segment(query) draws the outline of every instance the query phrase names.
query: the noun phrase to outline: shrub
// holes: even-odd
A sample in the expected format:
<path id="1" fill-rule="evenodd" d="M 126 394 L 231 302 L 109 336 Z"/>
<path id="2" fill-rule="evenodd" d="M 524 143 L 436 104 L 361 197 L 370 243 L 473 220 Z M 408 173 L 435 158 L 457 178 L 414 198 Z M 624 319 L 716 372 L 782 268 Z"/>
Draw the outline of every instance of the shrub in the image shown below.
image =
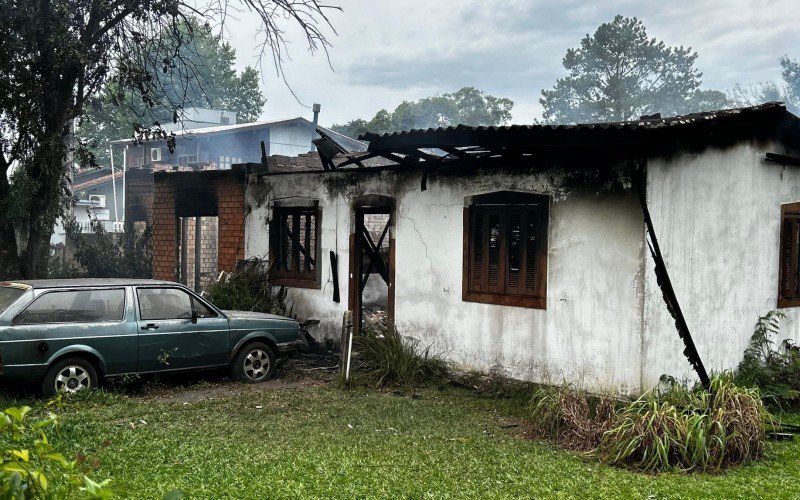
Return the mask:
<path id="1" fill-rule="evenodd" d="M 90 277 L 95 278 L 152 278 L 152 248 L 151 241 L 152 231 L 149 227 L 139 233 L 132 222 L 126 223 L 124 233 L 108 233 L 101 222 L 95 221 L 92 226 L 93 232 L 89 234 L 84 234 L 74 218 L 63 222 L 67 238 L 74 247 L 74 258 L 79 267 L 56 258 L 50 260 L 48 273 L 51 277 L 66 278 Z"/>
<path id="2" fill-rule="evenodd" d="M 597 397 L 568 387 L 564 388 L 543 387 L 535 391 L 532 400 L 532 417 L 535 432 L 539 435 L 553 440 L 566 448 L 577 451 L 588 451 L 597 447 L 603 434 L 610 426 L 616 410 L 616 400 L 608 395 Z"/>
<path id="3" fill-rule="evenodd" d="M 80 493 L 83 497 L 94 498 L 108 498 L 110 493 L 103 488 L 109 482 L 97 483 L 75 471 L 75 463 L 66 460 L 64 456 L 55 452 L 45 433 L 46 428 L 55 425 L 57 419 L 51 414 L 46 418 L 29 425 L 27 417 L 32 408 L 26 406 L 8 408 L 0 414 L 0 441 L 4 444 L 2 468 L 0 468 L 0 498 L 18 499 L 27 498 L 41 499 L 50 498 L 68 498 Z"/>
<path id="4" fill-rule="evenodd" d="M 401 335 L 392 329 L 385 329 L 381 331 L 368 331 L 353 337 L 353 348 L 361 363 L 360 368 L 369 381 L 379 387 L 384 387 L 390 385 L 415 385 L 435 383 L 445 381 L 448 377 L 449 370 L 445 362 L 438 357 L 430 353 L 430 347 L 423 350 L 419 350 L 416 342 L 410 339 L 404 340 Z"/>
<path id="5" fill-rule="evenodd" d="M 212 284 L 208 291 L 208 299 L 221 309 L 262 312 L 282 315 L 286 315 L 286 289 L 282 287 L 277 290 L 271 286 L 267 266 L 263 261 L 256 259 L 250 259 L 238 263 L 234 271 L 221 280 Z"/>
<path id="6" fill-rule="evenodd" d="M 776 347 L 775 339 L 780 335 L 780 320 L 786 317 L 781 311 L 770 311 L 767 315 L 760 317 L 757 323 L 749 345 L 745 351 L 743 361 L 738 365 L 736 380 L 738 384 L 749 387 L 758 387 L 768 403 L 773 403 L 780 406 L 786 405 L 793 406 L 800 404 L 800 353 L 797 348 L 790 340 L 786 340 Z"/>
<path id="7" fill-rule="evenodd" d="M 765 436 L 764 425 L 770 417 L 761 400 L 758 389 L 736 387 L 730 374 L 723 374 L 712 378 L 712 396 L 698 388 L 692 390 L 671 386 L 666 395 L 657 391 L 650 392 L 619 411 L 610 428 L 604 434 L 594 453 L 604 462 L 629 466 L 638 470 L 652 472 L 672 469 L 689 470 L 714 470 L 756 458 L 763 454 Z M 689 402 L 684 406 L 676 405 L 676 401 Z"/>

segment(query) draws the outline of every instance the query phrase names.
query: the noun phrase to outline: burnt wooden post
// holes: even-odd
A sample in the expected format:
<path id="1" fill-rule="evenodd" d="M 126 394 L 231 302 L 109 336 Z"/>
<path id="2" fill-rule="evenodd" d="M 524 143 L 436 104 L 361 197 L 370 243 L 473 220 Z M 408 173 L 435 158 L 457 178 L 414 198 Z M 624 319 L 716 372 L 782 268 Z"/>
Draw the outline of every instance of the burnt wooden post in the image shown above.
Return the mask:
<path id="1" fill-rule="evenodd" d="M 646 167 L 640 163 L 637 173 L 639 177 L 636 181 L 637 189 L 649 238 L 648 246 L 654 261 L 657 282 L 662 291 L 663 298 L 670 313 L 674 319 L 679 335 L 683 341 L 685 347 L 683 353 L 699 377 L 701 383 L 707 392 L 711 391 L 710 379 L 694 343 L 673 287 L 663 258 L 647 204 L 646 195 Z"/>
<path id="2" fill-rule="evenodd" d="M 202 217 L 197 216 L 195 219 L 195 231 L 194 238 L 195 242 L 194 253 L 194 288 L 195 292 L 199 293 L 202 291 L 201 280 L 202 241 Z"/>

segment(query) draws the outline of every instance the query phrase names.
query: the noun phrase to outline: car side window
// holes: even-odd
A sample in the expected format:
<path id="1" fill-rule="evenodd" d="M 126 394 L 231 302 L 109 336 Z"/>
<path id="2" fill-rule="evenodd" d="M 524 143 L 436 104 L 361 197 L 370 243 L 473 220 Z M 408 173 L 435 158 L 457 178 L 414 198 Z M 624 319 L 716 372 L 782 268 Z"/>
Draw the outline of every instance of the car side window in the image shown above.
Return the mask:
<path id="1" fill-rule="evenodd" d="M 139 300 L 140 316 L 142 320 L 190 319 L 192 316 L 192 299 L 190 295 L 184 291 L 176 288 L 141 288 L 136 290 Z"/>
<path id="2" fill-rule="evenodd" d="M 217 314 L 200 301 L 193 297 L 192 298 L 192 302 L 193 308 L 198 318 L 212 318 L 217 317 Z"/>
<path id="3" fill-rule="evenodd" d="M 21 313 L 14 320 L 14 325 L 64 323 L 111 322 L 117 322 L 123 320 L 125 307 L 125 293 L 123 289 L 105 289 L 101 290 L 56 291 L 44 293 L 37 298 Z"/>

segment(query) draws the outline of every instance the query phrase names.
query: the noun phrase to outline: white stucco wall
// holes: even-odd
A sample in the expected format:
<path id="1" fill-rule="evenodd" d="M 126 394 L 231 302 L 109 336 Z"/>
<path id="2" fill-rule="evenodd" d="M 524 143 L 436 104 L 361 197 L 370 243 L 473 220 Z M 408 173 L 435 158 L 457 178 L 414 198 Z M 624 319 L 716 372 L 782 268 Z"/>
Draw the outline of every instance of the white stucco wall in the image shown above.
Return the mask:
<path id="1" fill-rule="evenodd" d="M 709 371 L 735 368 L 741 360 L 758 317 L 777 307 L 779 257 L 780 204 L 800 201 L 800 169 L 765 163 L 765 152 L 785 153 L 783 146 L 765 143 L 744 143 L 724 150 L 710 149 L 698 154 L 685 153 L 669 158 L 651 158 L 648 162 L 648 201 L 654 225 L 676 293 L 701 357 Z M 696 380 L 682 353 L 682 345 L 656 283 L 652 260 L 648 253 L 645 293 L 645 327 L 643 357 L 645 386 L 654 385 L 662 372 Z M 798 308 L 784 309 L 789 316 L 782 326 L 783 337 L 800 338 Z"/>
<path id="2" fill-rule="evenodd" d="M 643 237 L 643 226 L 638 201 L 631 189 L 569 188 L 564 173 L 479 173 L 463 178 L 431 178 L 426 191 L 420 191 L 420 174 L 364 173 L 270 175 L 248 186 L 248 200 L 251 210 L 246 223 L 246 256 L 267 257 L 269 204 L 277 200 L 318 200 L 322 211 L 322 289 L 291 289 L 294 314 L 322 319 L 321 331 L 337 336 L 348 297 L 348 238 L 352 230 L 353 200 L 362 195 L 381 195 L 396 198 L 397 212 L 393 237 L 396 241 L 396 320 L 398 331 L 456 364 L 484 371 L 497 369 L 511 377 L 549 383 L 571 382 L 593 390 L 639 392 L 642 378 Z M 547 310 L 462 302 L 463 209 L 466 197 L 501 190 L 552 194 L 549 235 Z M 333 303 L 329 251 L 338 251 L 342 303 Z"/>

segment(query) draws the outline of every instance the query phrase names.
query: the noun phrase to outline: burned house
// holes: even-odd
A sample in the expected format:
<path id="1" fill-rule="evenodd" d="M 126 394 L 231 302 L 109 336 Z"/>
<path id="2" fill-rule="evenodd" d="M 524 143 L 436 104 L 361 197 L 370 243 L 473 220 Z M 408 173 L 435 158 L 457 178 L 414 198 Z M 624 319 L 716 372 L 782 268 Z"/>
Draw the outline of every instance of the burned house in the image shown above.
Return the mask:
<path id="1" fill-rule="evenodd" d="M 350 153 L 318 140 L 322 164 L 301 169 L 280 169 L 268 164 L 240 165 L 216 179 L 169 173 L 156 178 L 157 212 L 154 268 L 158 278 L 176 278 L 175 216 L 187 205 L 173 194 L 196 181 L 215 193 L 222 226 L 223 212 L 230 231 L 220 245 L 220 268 L 230 267 L 237 258 L 256 257 L 270 261 L 274 283 L 288 287 L 293 313 L 321 320 L 320 335 L 339 336 L 343 312 L 353 310 L 358 328 L 383 309 L 390 325 L 406 338 L 460 366 L 486 371 L 494 370 L 519 379 L 558 384 L 568 382 L 594 390 L 638 393 L 655 385 L 661 374 L 694 377 L 684 353 L 690 342 L 675 330 L 687 327 L 707 371 L 735 368 L 741 358 L 759 314 L 785 307 L 784 335 L 798 337 L 797 307 L 800 303 L 800 158 L 800 121 L 778 102 L 755 107 L 629 122 L 562 126 L 455 127 L 366 136 L 368 152 Z"/>
<path id="2" fill-rule="evenodd" d="M 296 158 L 302 163 L 315 156 L 312 140 L 318 136 L 316 129 L 320 130 L 340 148 L 362 152 L 366 147 L 364 143 L 317 125 L 319 109 L 315 108 L 314 121 L 299 117 L 291 119 L 248 123 L 225 123 L 218 125 L 207 122 L 213 119 L 204 115 L 220 117 L 220 111 L 193 109 L 191 127 L 173 130 L 174 143 L 171 149 L 160 136 L 150 140 L 128 139 L 113 141 L 113 145 L 121 149 L 122 166 L 125 171 L 125 187 L 122 197 L 127 221 L 149 225 L 153 224 L 154 188 L 154 176 L 161 172 L 198 173 L 196 178 L 224 178 L 227 174 L 200 174 L 200 172 L 228 171 L 234 163 L 261 162 L 262 155 Z M 177 280 L 199 291 L 217 276 L 217 240 L 225 234 L 219 232 L 217 209 L 196 209 L 196 207 L 216 207 L 216 194 L 200 191 L 189 195 L 187 203 L 180 204 L 192 213 L 190 217 L 178 211 L 180 226 L 177 236 L 180 246 Z M 235 113 L 227 111 L 221 114 L 222 119 L 232 118 L 235 122 Z M 179 124 L 187 127 L 189 122 Z"/>

